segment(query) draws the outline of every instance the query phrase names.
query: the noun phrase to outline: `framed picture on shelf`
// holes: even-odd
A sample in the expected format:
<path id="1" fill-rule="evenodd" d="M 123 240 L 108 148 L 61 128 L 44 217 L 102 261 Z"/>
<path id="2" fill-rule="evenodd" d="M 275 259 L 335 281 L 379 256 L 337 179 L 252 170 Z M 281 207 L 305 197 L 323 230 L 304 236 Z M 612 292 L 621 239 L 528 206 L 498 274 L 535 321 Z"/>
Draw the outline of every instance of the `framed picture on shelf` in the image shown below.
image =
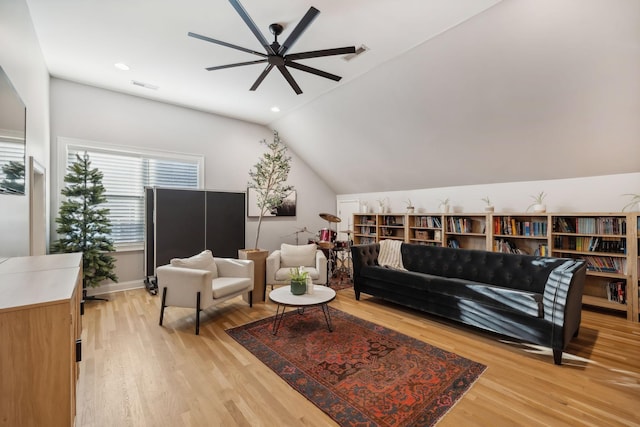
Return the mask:
<path id="1" fill-rule="evenodd" d="M 264 216 L 267 217 L 296 216 L 296 211 L 297 195 L 296 190 L 294 190 L 286 197 L 285 197 L 282 203 L 279 207 L 267 212 Z M 257 204 L 257 195 L 256 190 L 252 188 L 248 188 L 247 193 L 247 217 L 260 217 L 260 210 Z"/>

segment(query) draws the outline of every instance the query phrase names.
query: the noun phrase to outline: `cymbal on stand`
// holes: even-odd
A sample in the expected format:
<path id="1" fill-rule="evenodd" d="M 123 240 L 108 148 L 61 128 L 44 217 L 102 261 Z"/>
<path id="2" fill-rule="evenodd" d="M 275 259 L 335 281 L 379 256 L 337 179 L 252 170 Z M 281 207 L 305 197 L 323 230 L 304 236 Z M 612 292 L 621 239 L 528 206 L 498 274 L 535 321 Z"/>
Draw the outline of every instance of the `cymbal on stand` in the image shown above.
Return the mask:
<path id="1" fill-rule="evenodd" d="M 319 216 L 324 219 L 330 222 L 336 223 L 341 222 L 341 219 L 338 217 L 332 214 L 328 213 L 320 213 Z"/>

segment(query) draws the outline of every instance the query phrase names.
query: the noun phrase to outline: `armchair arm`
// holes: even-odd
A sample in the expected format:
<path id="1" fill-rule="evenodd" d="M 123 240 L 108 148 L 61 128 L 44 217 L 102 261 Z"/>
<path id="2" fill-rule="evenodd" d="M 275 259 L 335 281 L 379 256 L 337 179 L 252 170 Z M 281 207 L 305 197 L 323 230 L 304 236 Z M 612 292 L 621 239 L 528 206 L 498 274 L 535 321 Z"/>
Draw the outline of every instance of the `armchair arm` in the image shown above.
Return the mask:
<path id="1" fill-rule="evenodd" d="M 266 260 L 266 284 L 273 284 L 277 282 L 275 277 L 276 273 L 280 268 L 281 262 L 281 250 L 275 250 L 269 254 Z"/>
<path id="2" fill-rule="evenodd" d="M 327 258 L 322 250 L 316 250 L 315 265 L 317 272 L 318 270 L 319 275 L 318 279 L 316 283 L 319 284 L 326 284 L 327 272 Z"/>
<path id="3" fill-rule="evenodd" d="M 213 275 L 212 271 L 180 267 L 176 267 L 169 265 L 157 267 L 156 271 L 159 289 L 167 287 L 166 300 L 166 305 L 192 308 L 196 306 L 196 296 L 197 292 L 201 292 L 201 308 L 205 308 L 213 302 L 212 291 L 212 283 Z"/>
<path id="4" fill-rule="evenodd" d="M 250 278 L 252 283 L 254 282 L 254 264 L 253 260 L 246 260 L 230 258 L 222 258 L 214 257 L 218 272 L 219 277 L 237 277 Z"/>

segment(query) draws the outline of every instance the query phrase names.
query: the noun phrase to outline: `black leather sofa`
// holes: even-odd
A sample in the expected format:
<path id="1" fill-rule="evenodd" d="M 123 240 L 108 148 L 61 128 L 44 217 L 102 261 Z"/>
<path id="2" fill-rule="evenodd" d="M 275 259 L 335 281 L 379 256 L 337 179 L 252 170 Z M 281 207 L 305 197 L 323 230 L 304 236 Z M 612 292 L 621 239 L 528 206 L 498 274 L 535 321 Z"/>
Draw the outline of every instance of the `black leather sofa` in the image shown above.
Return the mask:
<path id="1" fill-rule="evenodd" d="M 557 365 L 561 364 L 563 351 L 573 337 L 577 336 L 581 320 L 581 303 L 587 265 L 581 260 L 510 254 L 475 250 L 458 249 L 403 243 L 400 248 L 405 271 L 379 265 L 378 260 L 380 245 L 376 244 L 354 245 L 352 251 L 355 298 L 360 301 L 361 292 L 399 304 L 521 340 L 552 348 L 554 361 Z"/>

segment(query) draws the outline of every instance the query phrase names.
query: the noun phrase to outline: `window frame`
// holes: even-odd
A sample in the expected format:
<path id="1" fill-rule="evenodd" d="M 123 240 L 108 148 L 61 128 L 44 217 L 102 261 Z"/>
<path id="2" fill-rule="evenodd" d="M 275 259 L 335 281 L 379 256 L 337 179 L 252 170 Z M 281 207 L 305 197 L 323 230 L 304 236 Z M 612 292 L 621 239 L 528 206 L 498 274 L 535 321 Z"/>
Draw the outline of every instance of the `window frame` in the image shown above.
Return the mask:
<path id="1" fill-rule="evenodd" d="M 57 137 L 57 144 L 56 179 L 56 188 L 53 196 L 55 203 L 55 209 L 52 213 L 52 239 L 57 238 L 55 218 L 57 218 L 62 199 L 61 190 L 65 187 L 64 177 L 67 172 L 67 160 L 70 149 L 78 150 L 99 151 L 104 153 L 162 160 L 183 161 L 197 164 L 198 171 L 197 182 L 197 190 L 202 190 L 204 186 L 205 176 L 205 159 L 204 155 L 200 155 L 139 147 L 135 146 L 126 146 L 66 137 Z M 144 241 L 138 242 L 126 243 L 115 243 L 116 252 L 136 251 L 144 249 Z"/>

